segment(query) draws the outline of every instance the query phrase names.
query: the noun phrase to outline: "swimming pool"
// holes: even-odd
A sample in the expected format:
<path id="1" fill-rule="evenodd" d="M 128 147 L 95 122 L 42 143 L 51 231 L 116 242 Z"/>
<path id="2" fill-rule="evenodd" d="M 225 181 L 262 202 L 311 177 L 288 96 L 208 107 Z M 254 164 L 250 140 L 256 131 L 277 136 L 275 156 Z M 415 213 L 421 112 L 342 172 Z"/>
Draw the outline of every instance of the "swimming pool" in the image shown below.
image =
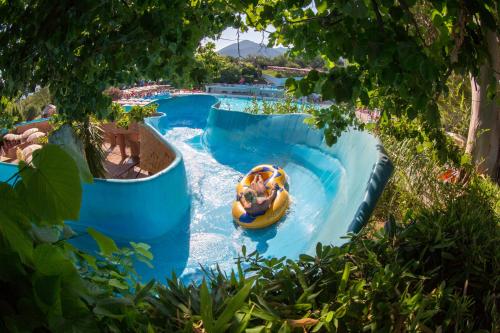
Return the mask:
<path id="1" fill-rule="evenodd" d="M 218 264 L 222 270 L 229 271 L 244 244 L 249 251 L 257 250 L 265 256 L 297 258 L 301 253 L 313 253 L 317 242 L 339 245 L 346 241 L 343 237 L 349 231 L 357 232 L 364 224 L 392 171 L 391 163 L 382 152 L 378 140 L 368 133 L 356 131 L 345 132 L 334 147 L 325 146 L 322 133 L 304 124 L 305 114 L 276 115 L 256 115 L 235 111 L 250 99 L 226 98 L 225 102 L 232 106 L 231 111 L 215 107 L 218 98 L 208 95 L 185 95 L 156 101 L 163 116 L 146 119 L 146 123 L 154 129 L 156 134 L 176 151 L 177 158 L 170 167 L 151 177 L 138 180 L 97 180 L 93 184 L 85 185 L 79 222 L 71 224 L 79 232 L 91 226 L 113 237 L 119 244 L 126 245 L 128 241 L 144 241 L 152 246 L 154 270 L 141 265 L 137 268 L 144 280 L 152 278 L 162 280 L 173 272 L 186 282 L 198 279 L 203 275 L 200 266 L 213 267 Z M 259 164 L 274 164 L 283 167 L 289 176 L 291 205 L 286 215 L 279 223 L 262 230 L 246 230 L 233 224 L 231 213 L 236 184 L 247 171 Z M 75 239 L 74 244 L 83 249 L 94 250 L 96 245 L 87 235 Z M 0 176 L 6 176 L 12 167 L 4 172 L 0 162 Z"/>
<path id="2" fill-rule="evenodd" d="M 369 190 L 370 185 L 380 192 L 387 179 L 373 183 L 373 174 L 381 157 L 379 142 L 368 133 L 355 131 L 345 133 L 334 148 L 325 146 L 322 133 L 304 124 L 305 115 L 254 115 L 233 111 L 247 103 L 250 99 L 238 98 L 223 98 L 225 102 L 232 106 L 231 111 L 211 107 L 219 100 L 209 95 L 191 95 L 171 98 L 159 101 L 159 111 L 166 114 L 152 125 L 181 153 L 185 165 L 191 205 L 189 223 L 157 239 L 149 241 L 155 256 L 155 270 L 142 269 L 141 273 L 148 277 L 162 278 L 173 270 L 185 281 L 201 278 L 200 265 L 213 267 L 217 264 L 226 271 L 233 267 L 234 260 L 244 244 L 249 251 L 257 250 L 265 256 L 297 258 L 301 253 L 311 252 L 319 240 L 324 243 L 342 244 L 347 231 L 358 231 L 369 211 L 366 206 L 373 204 L 374 191 Z M 264 163 L 278 165 L 284 168 L 289 177 L 292 204 L 282 221 L 268 228 L 259 230 L 245 230 L 232 223 L 231 206 L 235 196 L 235 185 L 253 166 Z"/>
<path id="3" fill-rule="evenodd" d="M 189 279 L 198 277 L 200 273 L 200 264 L 210 266 L 217 264 L 224 270 L 230 269 L 243 244 L 250 251 L 257 250 L 265 255 L 297 257 L 306 250 L 316 231 L 319 221 L 326 221 L 329 203 L 336 195 L 344 169 L 337 159 L 329 158 L 328 169 L 323 171 L 312 170 L 300 161 L 301 149 L 292 152 L 285 146 L 274 140 L 252 140 L 252 144 L 244 140 L 227 140 L 218 132 L 206 131 L 207 121 L 211 121 L 209 113 L 216 100 L 210 96 L 188 96 L 159 101 L 159 111 L 166 114 L 157 127 L 167 140 L 181 152 L 184 160 L 191 196 L 191 221 L 188 229 L 179 230 L 160 240 L 152 246 L 155 257 L 155 269 L 167 273 L 173 267 L 178 267 L 179 276 Z M 234 199 L 236 184 L 246 172 L 256 165 L 265 163 L 280 165 L 286 170 L 290 180 L 290 192 L 293 203 L 282 223 L 260 230 L 245 230 L 232 223 L 231 204 Z M 181 247 L 172 247 L 172 241 L 182 239 L 185 244 Z M 178 259 L 186 257 L 185 252 L 189 253 L 184 269 Z M 234 99 L 230 102 L 240 103 L 240 99 Z"/>

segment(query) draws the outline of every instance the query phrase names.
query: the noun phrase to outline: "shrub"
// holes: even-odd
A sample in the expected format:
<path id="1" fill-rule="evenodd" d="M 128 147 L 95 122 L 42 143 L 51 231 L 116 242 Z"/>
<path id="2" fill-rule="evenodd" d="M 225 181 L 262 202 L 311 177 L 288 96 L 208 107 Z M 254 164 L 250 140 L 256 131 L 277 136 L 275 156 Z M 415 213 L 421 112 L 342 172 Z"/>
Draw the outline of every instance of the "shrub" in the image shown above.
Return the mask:
<path id="1" fill-rule="evenodd" d="M 40 109 L 33 105 L 31 105 L 26 109 L 24 110 L 23 114 L 23 118 L 27 121 L 31 121 L 33 120 L 40 115 Z"/>
<path id="2" fill-rule="evenodd" d="M 396 173 L 374 216 L 374 222 L 384 221 L 384 228 L 365 229 L 343 246 L 317 246 L 314 255 L 300 255 L 299 261 L 280 258 L 265 258 L 256 252 L 248 254 L 244 247 L 235 271 L 227 274 L 218 269 L 208 270 L 204 282 L 184 285 L 174 276 L 164 284 L 140 284 L 132 264 L 136 260 L 148 262 L 152 257 L 147 244 L 133 243 L 121 249 L 110 239 L 92 229 L 87 232 L 98 244 L 99 256 L 95 257 L 73 247 L 67 240 L 75 235 L 62 221 L 77 218 L 80 206 L 81 190 L 80 179 L 91 180 L 85 163 L 52 144 L 34 153 L 33 165 L 20 164 L 19 174 L 11 178 L 12 183 L 0 183 L 0 198 L 5 204 L 0 215 L 0 256 L 2 263 L 0 274 L 0 331 L 93 331 L 116 332 L 122 331 L 189 332 L 292 332 L 316 331 L 351 332 L 371 331 L 380 332 L 420 331 L 425 332 L 498 332 L 500 328 L 499 300 L 500 276 L 500 191 L 497 186 L 470 171 L 466 180 L 454 184 L 435 180 L 443 166 L 435 159 L 431 148 L 418 151 L 414 141 L 391 141 L 382 136 L 396 167 Z"/>
<path id="3" fill-rule="evenodd" d="M 81 180 L 92 181 L 85 163 L 72 153 L 54 145 L 48 145 L 34 153 L 31 166 L 20 162 L 19 173 L 11 178 L 12 184 L 0 182 L 0 197 L 3 204 L 0 219 L 0 257 L 2 261 L 0 272 L 0 332 L 63 332 L 134 331 L 141 327 L 141 313 L 144 320 L 143 304 L 145 298 L 153 284 L 143 285 L 138 283 L 132 265 L 133 260 L 147 261 L 151 255 L 146 244 L 131 243 L 129 248 L 119 249 L 112 240 L 93 230 L 88 231 L 99 246 L 99 256 L 95 257 L 73 247 L 67 240 L 76 234 L 62 221 L 77 219 L 82 191 Z"/>
<path id="4" fill-rule="evenodd" d="M 247 254 L 243 248 L 243 257 L 238 260 L 238 269 L 228 276 L 216 269 L 207 273 L 207 281 L 199 285 L 185 286 L 174 279 L 165 286 L 158 285 L 157 295 L 149 300 L 156 310 L 152 312 L 151 320 L 154 325 L 165 325 L 167 331 L 182 331 L 187 330 L 221 332 L 209 328 L 218 325 L 230 331 L 243 331 L 248 328 L 255 332 L 306 331 L 360 332 L 365 331 L 388 332 L 421 331 L 426 332 L 470 332 L 478 330 L 496 332 L 500 327 L 500 316 L 498 310 L 500 235 L 500 211 L 491 208 L 500 200 L 500 191 L 480 178 L 473 177 L 467 186 L 458 185 L 457 195 L 449 198 L 445 206 L 424 205 L 414 211 L 409 211 L 398 224 L 392 217 L 379 231 L 364 230 L 343 247 L 317 245 L 315 256 L 303 255 L 296 261 L 283 258 L 265 258 L 256 253 Z M 240 299 L 246 296 L 249 283 L 252 287 L 243 303 Z"/>

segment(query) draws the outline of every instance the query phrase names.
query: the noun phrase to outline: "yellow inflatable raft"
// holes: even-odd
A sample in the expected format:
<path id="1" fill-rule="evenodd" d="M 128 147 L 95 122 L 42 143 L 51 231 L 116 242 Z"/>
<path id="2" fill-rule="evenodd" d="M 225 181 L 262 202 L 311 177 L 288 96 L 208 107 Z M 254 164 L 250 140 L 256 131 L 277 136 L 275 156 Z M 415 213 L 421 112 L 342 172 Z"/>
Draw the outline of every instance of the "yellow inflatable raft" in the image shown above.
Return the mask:
<path id="1" fill-rule="evenodd" d="M 279 167 L 270 165 L 260 165 L 253 168 L 236 186 L 237 197 L 232 207 L 232 214 L 235 222 L 245 228 L 249 228 L 253 229 L 266 227 L 278 221 L 285 213 L 289 205 L 289 195 L 287 189 L 287 176 L 283 169 Z M 239 199 L 246 188 L 248 188 L 254 179 L 258 174 L 260 174 L 267 189 L 268 196 L 273 188 L 277 187 L 277 195 L 268 210 L 261 214 L 257 215 L 252 215 L 246 212 Z"/>

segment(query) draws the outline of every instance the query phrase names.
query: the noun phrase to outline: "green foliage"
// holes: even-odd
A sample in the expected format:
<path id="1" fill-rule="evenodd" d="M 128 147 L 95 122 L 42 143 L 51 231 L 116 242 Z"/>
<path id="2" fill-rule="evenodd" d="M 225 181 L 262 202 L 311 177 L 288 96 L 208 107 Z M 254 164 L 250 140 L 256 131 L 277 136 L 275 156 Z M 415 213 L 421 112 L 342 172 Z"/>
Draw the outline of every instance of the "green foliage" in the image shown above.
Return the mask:
<path id="1" fill-rule="evenodd" d="M 106 171 L 103 164 L 106 158 L 106 153 L 103 148 L 104 138 L 104 133 L 100 126 L 98 121 L 94 119 L 88 119 L 83 122 L 75 121 L 73 124 L 76 134 L 82 143 L 86 162 L 92 175 L 99 178 L 104 178 L 106 174 Z"/>
<path id="2" fill-rule="evenodd" d="M 270 34 L 270 44 L 292 46 L 291 53 L 313 56 L 320 54 L 329 67 L 329 72 L 307 77 L 294 87 L 297 94 L 308 95 L 314 87 L 319 87 L 324 99 L 334 99 L 339 103 L 344 102 L 384 111 L 390 120 L 394 116 L 406 116 L 411 119 L 418 118 L 425 124 L 424 128 L 429 136 L 441 135 L 434 129 L 441 129 L 441 115 L 438 106 L 439 97 L 447 92 L 446 84 L 449 76 L 452 72 L 458 75 L 478 74 L 480 66 L 490 61 L 486 36 L 488 30 L 498 32 L 499 21 L 498 4 L 495 0 L 476 0 L 465 3 L 445 0 L 437 1 L 293 1 L 262 0 L 243 2 L 235 6 L 246 13 L 246 24 L 263 31 L 271 24 L 276 30 Z M 335 64 L 339 58 L 345 59 L 346 63 L 343 67 Z M 492 70 L 492 87 L 494 92 L 494 82 Z"/>
<path id="3" fill-rule="evenodd" d="M 193 55 L 202 37 L 213 37 L 234 21 L 234 15 L 224 2 L 213 0 L 191 1 L 150 1 L 143 3 L 124 1 L 112 1 L 104 3 L 97 1 L 71 3 L 38 1 L 0 2 L 0 44 L 2 48 L 0 55 L 0 71 L 2 75 L 0 95 L 16 98 L 37 85 L 44 86 L 49 83 L 54 102 L 68 121 L 78 120 L 82 121 L 94 114 L 99 120 L 104 118 L 112 99 L 101 93 L 109 86 L 132 83 L 140 79 L 150 79 L 155 80 L 180 76 L 193 62 Z"/>
<path id="4" fill-rule="evenodd" d="M 43 108 L 51 102 L 51 96 L 48 88 L 43 88 L 25 97 L 16 101 L 15 101 L 6 97 L 1 97 L 2 101 L 0 104 L 0 128 L 5 128 L 10 129 L 16 124 L 23 121 L 29 121 L 34 119 L 40 115 Z"/>
<path id="5" fill-rule="evenodd" d="M 291 114 L 298 113 L 313 114 L 317 109 L 316 105 L 305 103 L 298 103 L 291 95 L 286 95 L 285 97 L 277 100 L 268 100 L 264 99 L 258 100 L 255 96 L 252 100 L 252 102 L 249 106 L 245 107 L 244 112 L 255 114 L 263 114 L 267 115 L 274 114 Z"/>
<path id="6" fill-rule="evenodd" d="M 33 105 L 31 105 L 24 111 L 23 116 L 26 121 L 30 121 L 35 119 L 41 112 L 42 111 Z"/>
<path id="7" fill-rule="evenodd" d="M 17 109 L 10 99 L 0 95 L 0 128 L 10 129 L 21 119 L 21 115 L 19 114 Z"/>
<path id="8" fill-rule="evenodd" d="M 253 56 L 245 58 L 245 61 L 252 63 L 255 67 L 263 69 L 269 66 L 278 66 L 283 67 L 302 68 L 325 69 L 325 61 L 321 57 L 317 55 L 312 57 L 304 54 L 288 54 L 286 53 L 276 57 L 270 58 L 262 56 Z"/>
<path id="9" fill-rule="evenodd" d="M 118 248 L 113 241 L 93 230 L 88 230 L 100 248 L 100 255 L 96 257 L 76 249 L 67 240 L 75 234 L 68 226 L 63 225 L 63 220 L 76 219 L 79 213 L 82 188 L 80 182 L 81 176 L 75 160 L 60 147 L 53 145 L 48 145 L 34 153 L 32 165 L 20 164 L 18 174 L 11 178 L 11 183 L 0 183 L 0 195 L 2 206 L 0 213 L 0 257 L 2 261 L 0 272 L 0 286 L 2 305 L 0 309 L 0 330 L 12 332 L 42 331 L 61 332 L 134 331 L 147 325 L 141 325 L 140 313 L 144 314 L 145 298 L 153 284 L 141 285 L 133 268 L 133 261 L 140 260 L 149 262 L 151 255 L 148 245 L 132 242 L 130 248 Z"/>
<path id="10" fill-rule="evenodd" d="M 153 116 L 157 112 L 158 104 L 151 104 L 144 106 L 140 106 L 136 105 L 131 107 L 131 108 L 128 112 L 120 105 L 116 103 L 112 103 L 111 110 L 109 120 L 113 121 L 120 127 L 124 128 L 128 128 L 131 123 L 138 122 L 143 122 L 145 118 Z"/>
<path id="11" fill-rule="evenodd" d="M 261 72 L 256 66 L 249 62 L 220 55 L 215 51 L 215 44 L 210 42 L 205 45 L 198 48 L 196 55 L 196 61 L 194 67 L 190 73 L 190 78 L 186 79 L 186 80 L 194 82 L 197 86 L 208 83 L 218 82 L 223 83 L 238 83 L 243 79 L 245 83 L 252 83 L 261 80 Z"/>
<path id="12" fill-rule="evenodd" d="M 385 138 L 388 142 L 396 142 L 400 143 L 409 140 L 417 153 L 426 152 L 434 158 L 442 163 L 448 162 L 459 166 L 464 155 L 460 148 L 454 144 L 451 138 L 447 136 L 444 132 L 438 129 L 427 128 L 427 124 L 417 119 L 410 120 L 405 115 L 398 118 L 393 118 L 390 122 L 387 118 L 387 114 L 383 114 L 379 122 L 376 127 L 376 132 Z M 388 137 L 393 136 L 392 141 Z"/>
<path id="13" fill-rule="evenodd" d="M 364 125 L 358 121 L 355 112 L 355 108 L 346 103 L 332 104 L 329 108 L 313 109 L 312 117 L 306 120 L 307 123 L 319 129 L 323 129 L 326 143 L 329 145 L 335 144 L 337 140 L 345 129 L 351 127 L 361 129 L 363 129 Z"/>
<path id="14" fill-rule="evenodd" d="M 448 92 L 440 97 L 438 103 L 439 111 L 442 117 L 444 130 L 458 134 L 466 138 L 468 134 L 468 128 L 470 120 L 471 110 L 471 88 L 469 79 L 458 75 L 451 75 L 448 80 L 447 85 Z"/>

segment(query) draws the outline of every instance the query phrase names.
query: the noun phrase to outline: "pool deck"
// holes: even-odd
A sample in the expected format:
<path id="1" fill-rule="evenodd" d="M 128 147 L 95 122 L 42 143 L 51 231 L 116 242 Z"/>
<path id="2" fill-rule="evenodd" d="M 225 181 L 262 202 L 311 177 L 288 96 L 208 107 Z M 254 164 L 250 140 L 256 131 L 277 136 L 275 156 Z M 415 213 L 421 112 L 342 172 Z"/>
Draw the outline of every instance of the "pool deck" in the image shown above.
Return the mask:
<path id="1" fill-rule="evenodd" d="M 107 171 L 106 179 L 137 179 L 144 178 L 148 177 L 148 173 L 144 170 L 139 167 L 139 161 L 134 159 L 130 157 L 131 155 L 130 148 L 128 147 L 125 149 L 127 156 L 124 160 L 122 157 L 118 146 L 112 147 L 110 143 L 105 143 L 103 146 L 107 154 L 107 158 L 104 164 Z"/>
<path id="2" fill-rule="evenodd" d="M 111 143 L 104 143 L 103 148 L 107 155 L 104 164 L 106 171 L 106 179 L 136 179 L 145 178 L 149 176 L 147 172 L 139 167 L 139 161 L 130 157 L 131 155 L 130 147 L 126 146 L 125 151 L 127 156 L 123 159 L 120 152 L 119 146 L 111 147 Z M 0 156 L 0 162 L 12 164 L 18 164 L 20 160 L 9 158 L 4 156 Z"/>

